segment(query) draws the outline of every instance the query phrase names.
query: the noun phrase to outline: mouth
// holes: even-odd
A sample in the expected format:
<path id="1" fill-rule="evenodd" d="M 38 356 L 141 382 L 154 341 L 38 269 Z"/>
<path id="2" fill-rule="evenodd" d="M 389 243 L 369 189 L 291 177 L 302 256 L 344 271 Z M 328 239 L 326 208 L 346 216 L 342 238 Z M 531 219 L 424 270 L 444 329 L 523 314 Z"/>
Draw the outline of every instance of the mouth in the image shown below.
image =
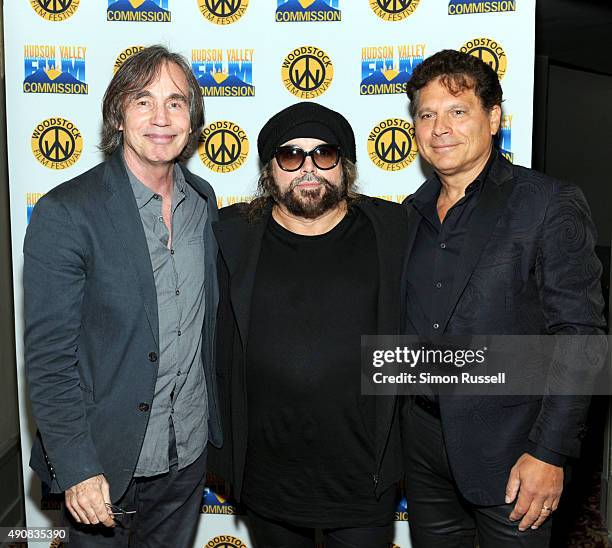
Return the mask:
<path id="1" fill-rule="evenodd" d="M 455 148 L 459 144 L 440 144 L 436 145 L 432 145 L 431 147 L 434 151 L 443 153 L 451 150 Z"/>
<path id="2" fill-rule="evenodd" d="M 156 144 L 167 144 L 173 141 L 175 135 L 161 134 L 155 134 L 151 133 L 149 134 L 145 134 L 145 137 L 151 141 Z"/>

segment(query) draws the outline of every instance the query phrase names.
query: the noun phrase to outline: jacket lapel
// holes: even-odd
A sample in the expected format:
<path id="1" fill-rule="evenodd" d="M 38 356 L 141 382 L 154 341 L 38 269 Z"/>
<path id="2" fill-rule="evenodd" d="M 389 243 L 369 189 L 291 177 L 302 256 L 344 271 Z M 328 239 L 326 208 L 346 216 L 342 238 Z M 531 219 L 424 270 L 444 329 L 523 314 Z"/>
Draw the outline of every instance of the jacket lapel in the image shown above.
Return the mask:
<path id="1" fill-rule="evenodd" d="M 149 252 L 144 231 L 135 198 L 119 150 L 108 160 L 105 173 L 105 182 L 111 194 L 105 205 L 112 223 L 116 231 L 116 240 L 123 250 L 127 264 L 131 265 L 135 279 L 141 290 L 144 306 L 149 324 L 156 343 L 159 349 L 159 332 L 156 287 Z"/>
<path id="2" fill-rule="evenodd" d="M 223 220 L 213 225 L 221 253 L 226 262 L 231 280 L 230 291 L 231 301 L 243 347 L 245 349 L 249 331 L 250 309 L 258 259 L 266 226 L 269 218 L 269 212 L 263 218 L 255 222 L 249 222 L 240 214 L 229 219 Z"/>
<path id="3" fill-rule="evenodd" d="M 511 163 L 499 155 L 491 167 L 469 225 L 458 262 L 449 300 L 447 314 L 441 327 L 443 333 L 446 328 L 461 296 L 499 219 L 506 205 L 509 196 L 512 191 L 513 168 Z"/>

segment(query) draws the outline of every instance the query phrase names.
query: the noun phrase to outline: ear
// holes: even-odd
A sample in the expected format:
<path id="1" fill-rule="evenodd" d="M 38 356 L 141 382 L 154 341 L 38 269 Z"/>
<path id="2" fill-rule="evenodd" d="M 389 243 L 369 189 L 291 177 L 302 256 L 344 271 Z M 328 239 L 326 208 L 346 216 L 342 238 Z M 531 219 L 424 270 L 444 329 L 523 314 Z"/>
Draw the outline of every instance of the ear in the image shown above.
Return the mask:
<path id="1" fill-rule="evenodd" d="M 498 132 L 500 127 L 502 110 L 500 105 L 496 105 L 491 108 L 489 115 L 489 118 L 491 135 L 496 135 Z"/>

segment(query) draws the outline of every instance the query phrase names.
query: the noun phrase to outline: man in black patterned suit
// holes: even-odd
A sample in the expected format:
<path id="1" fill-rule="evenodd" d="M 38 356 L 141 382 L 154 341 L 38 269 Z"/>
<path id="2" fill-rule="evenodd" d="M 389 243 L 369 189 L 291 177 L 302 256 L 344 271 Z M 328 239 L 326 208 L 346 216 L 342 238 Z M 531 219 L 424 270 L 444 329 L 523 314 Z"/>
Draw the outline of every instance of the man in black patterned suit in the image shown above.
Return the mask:
<path id="1" fill-rule="evenodd" d="M 406 289 L 408 323 L 406 333 L 429 337 L 448 335 L 477 335 L 602 334 L 605 326 L 600 282 L 601 266 L 594 252 L 596 238 L 587 203 L 578 187 L 512 164 L 494 148 L 494 138 L 500 127 L 502 90 L 496 73 L 480 59 L 447 49 L 432 56 L 416 68 L 407 87 L 420 155 L 432 166 L 435 174 L 404 202 L 411 220 Z M 414 548 L 473 547 L 477 533 L 480 548 L 543 547 L 550 543 L 551 520 L 547 519 L 556 510 L 563 487 L 565 461 L 579 454 L 589 402 L 589 396 L 490 396 L 476 397 L 435 395 L 406 398 L 402 418 L 407 504 Z"/>

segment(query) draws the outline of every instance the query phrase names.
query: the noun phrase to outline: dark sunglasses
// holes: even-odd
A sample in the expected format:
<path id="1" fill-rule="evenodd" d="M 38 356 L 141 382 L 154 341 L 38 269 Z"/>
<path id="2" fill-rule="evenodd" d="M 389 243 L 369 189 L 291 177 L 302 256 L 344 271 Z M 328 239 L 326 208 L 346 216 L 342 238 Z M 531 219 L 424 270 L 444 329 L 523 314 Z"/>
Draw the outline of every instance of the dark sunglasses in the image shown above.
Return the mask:
<path id="1" fill-rule="evenodd" d="M 315 166 L 322 170 L 328 170 L 334 168 L 338 163 L 340 159 L 340 146 L 329 144 L 320 144 L 308 152 L 299 147 L 295 146 L 282 146 L 275 149 L 273 155 L 282 170 L 291 172 L 296 171 L 301 168 L 308 156 L 310 156 Z"/>

